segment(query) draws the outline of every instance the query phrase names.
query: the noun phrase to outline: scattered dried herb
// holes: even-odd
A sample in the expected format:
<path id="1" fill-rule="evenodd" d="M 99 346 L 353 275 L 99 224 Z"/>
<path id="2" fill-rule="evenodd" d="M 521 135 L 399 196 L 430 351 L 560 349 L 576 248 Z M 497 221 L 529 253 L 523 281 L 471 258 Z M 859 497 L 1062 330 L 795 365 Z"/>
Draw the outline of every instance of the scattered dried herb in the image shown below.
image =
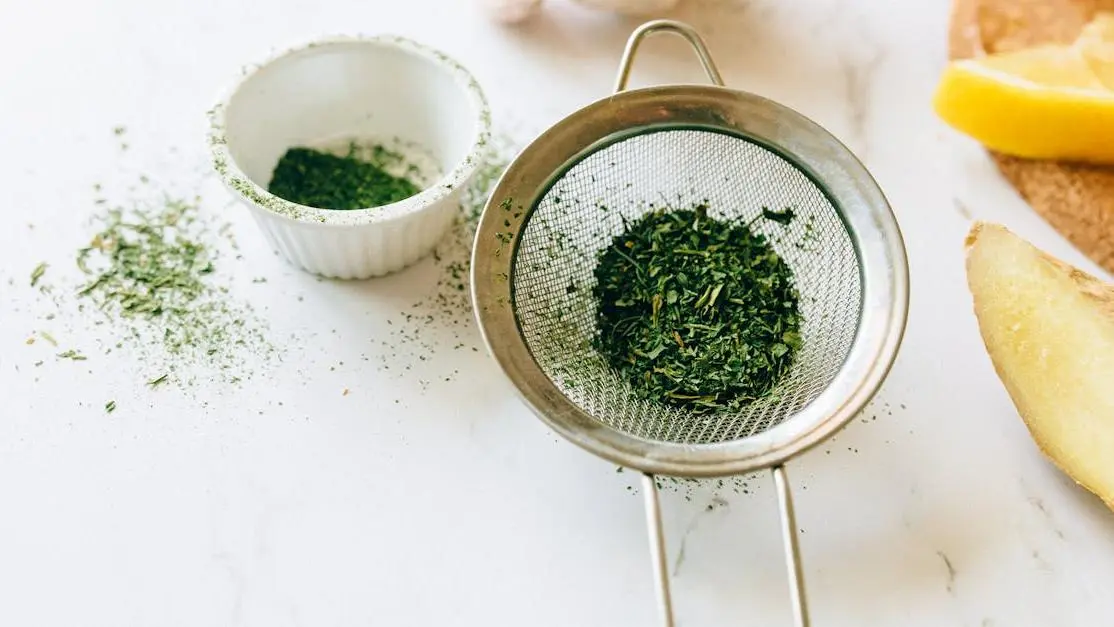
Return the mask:
<path id="1" fill-rule="evenodd" d="M 421 189 L 409 179 L 391 174 L 388 170 L 389 162 L 400 160 L 400 156 L 380 146 L 374 146 L 370 158 L 364 158 L 357 145 L 353 143 L 346 154 L 340 155 L 304 147 L 294 147 L 287 150 L 275 167 L 267 190 L 273 194 L 291 202 L 320 209 L 348 210 L 378 207 L 402 200 L 418 193 Z"/>
<path id="2" fill-rule="evenodd" d="M 216 381 L 236 383 L 280 358 L 286 343 L 277 346 L 269 339 L 268 324 L 234 289 L 239 255 L 230 223 L 223 219 L 227 211 L 223 192 L 219 200 L 201 197 L 208 171 L 199 178 L 193 169 L 177 172 L 161 181 L 146 174 L 132 173 L 133 180 L 94 184 L 89 212 L 74 206 L 71 213 L 87 215 L 89 234 L 85 244 L 70 259 L 72 265 L 48 258 L 31 272 L 31 294 L 40 308 L 39 319 L 50 321 L 50 329 L 80 339 L 83 351 L 55 349 L 56 359 L 100 361 L 99 356 L 113 355 L 111 367 L 133 368 L 140 385 L 163 372 L 170 374 L 159 384 L 191 387 L 202 381 L 209 390 Z M 37 330 L 27 343 L 48 343 L 58 348 L 59 342 L 44 330 Z M 111 130 L 116 137 L 125 137 L 126 129 L 118 127 Z M 35 366 L 42 365 L 43 354 L 34 354 Z M 173 163 L 188 165 L 189 160 L 176 156 Z"/>
<path id="3" fill-rule="evenodd" d="M 787 225 L 791 223 L 795 216 L 795 212 L 792 208 L 788 208 L 778 211 L 763 207 L 762 212 L 763 217 L 782 225 Z"/>
<path id="4" fill-rule="evenodd" d="M 798 298 L 791 270 L 761 234 L 754 233 L 742 222 L 709 218 L 707 206 L 703 203 L 691 209 L 657 209 L 632 222 L 600 253 L 595 271 L 598 332 L 595 346 L 641 397 L 701 413 L 736 408 L 768 394 L 790 365 L 801 343 Z"/>
<path id="5" fill-rule="evenodd" d="M 204 245 L 184 237 L 181 228 L 190 220 L 188 204 L 181 201 L 170 201 L 157 212 L 125 216 L 122 209 L 111 209 L 105 218 L 103 230 L 96 234 L 89 246 L 79 251 L 77 259 L 79 267 L 92 276 L 91 280 L 77 292 L 79 296 L 94 295 L 103 306 L 116 305 L 124 315 L 156 315 L 183 310 L 205 290 L 201 277 L 214 269 Z M 90 255 L 96 255 L 100 264 L 89 266 Z"/>
<path id="6" fill-rule="evenodd" d="M 30 278 L 30 286 L 35 287 L 44 274 L 49 264 L 42 262 L 35 267 L 31 273 Z"/>
<path id="7" fill-rule="evenodd" d="M 91 300 L 116 324 L 130 323 L 125 330 L 127 339 L 160 345 L 176 361 L 191 359 L 223 368 L 244 363 L 238 352 L 252 352 L 262 356 L 274 350 L 262 335 L 261 322 L 253 317 L 250 307 L 238 304 L 228 297 L 229 288 L 213 280 L 218 240 L 215 226 L 200 211 L 200 200 L 163 196 L 158 198 L 138 200 L 130 208 L 105 206 L 96 217 L 98 228 L 89 245 L 77 251 L 76 264 L 87 279 L 74 293 L 81 299 Z"/>
<path id="8" fill-rule="evenodd" d="M 147 382 L 148 387 L 156 387 L 161 384 L 167 381 L 169 375 L 165 373 L 161 375 Z"/>
<path id="9" fill-rule="evenodd" d="M 109 400 L 105 405 L 105 409 L 106 413 L 112 413 L 116 408 L 116 404 L 115 400 Z"/>
<path id="10" fill-rule="evenodd" d="M 462 197 L 452 227 L 429 257 L 436 274 L 436 283 L 424 294 L 386 321 L 391 331 L 378 341 L 377 371 L 401 378 L 412 377 L 414 369 L 419 367 L 430 375 L 417 383 L 425 391 L 432 381 L 454 382 L 461 374 L 455 356 L 463 352 L 478 353 L 483 343 L 475 326 L 469 287 L 471 255 L 477 225 L 492 188 L 517 150 L 518 143 L 506 135 L 496 135 L 482 154 L 476 174 L 462 192 Z"/>

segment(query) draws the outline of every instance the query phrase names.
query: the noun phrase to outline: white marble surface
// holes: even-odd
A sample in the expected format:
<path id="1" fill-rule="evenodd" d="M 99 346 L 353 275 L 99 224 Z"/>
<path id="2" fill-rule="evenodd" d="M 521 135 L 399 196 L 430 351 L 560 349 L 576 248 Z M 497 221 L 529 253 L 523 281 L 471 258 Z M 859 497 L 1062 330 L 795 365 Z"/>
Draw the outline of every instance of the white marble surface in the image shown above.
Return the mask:
<path id="1" fill-rule="evenodd" d="M 97 353 L 79 316 L 44 320 L 41 295 L 27 287 L 29 271 L 43 259 L 62 267 L 87 236 L 93 183 L 127 185 L 137 172 L 182 183 L 204 171 L 203 116 L 217 90 L 242 66 L 276 46 L 326 32 L 390 31 L 420 39 L 456 55 L 477 74 L 495 106 L 497 124 L 526 136 L 607 91 L 625 38 L 635 24 L 549 2 L 545 18 L 514 32 L 497 29 L 469 1 L 277 0 L 271 4 L 122 0 L 114 2 L 7 2 L 0 23 L 0 295 L 0 626 L 333 626 L 504 625 L 613 627 L 656 624 L 642 507 L 633 478 L 550 434 L 520 403 L 483 352 L 445 350 L 448 341 L 479 345 L 470 317 L 461 318 L 452 333 L 426 326 L 419 341 L 398 339 L 399 315 L 432 291 L 438 274 L 429 260 L 397 276 L 360 284 L 319 281 L 291 269 L 266 248 L 252 225 L 211 180 L 203 183 L 214 210 L 229 212 L 244 257 L 230 266 L 242 283 L 236 294 L 260 307 L 284 344 L 286 362 L 234 385 L 146 388 L 143 366 L 125 352 Z M 912 307 L 906 341 L 893 373 L 872 407 L 833 441 L 791 464 L 814 625 L 999 626 L 1108 625 L 1114 612 L 1114 515 L 1044 462 L 1031 442 L 981 348 L 963 276 L 961 243 L 971 216 L 1003 222 L 1056 254 L 1092 269 L 1007 188 L 978 148 L 951 133 L 934 118 L 928 102 L 944 57 L 947 2 L 768 0 L 721 6 L 692 1 L 680 15 L 704 32 L 729 84 L 761 93 L 801 110 L 846 140 L 878 177 L 906 233 L 912 273 Z M 680 626 L 790 624 L 774 494 L 768 476 L 665 491 L 664 505 Z M 665 38 L 648 45 L 635 81 L 699 80 L 698 69 L 679 44 Z M 28 336 L 48 327 L 63 344 L 89 351 L 87 362 L 58 361 L 45 343 L 24 344 Z M 115 125 L 126 125 L 129 149 L 119 151 Z M 422 342 L 437 343 L 422 362 Z"/>

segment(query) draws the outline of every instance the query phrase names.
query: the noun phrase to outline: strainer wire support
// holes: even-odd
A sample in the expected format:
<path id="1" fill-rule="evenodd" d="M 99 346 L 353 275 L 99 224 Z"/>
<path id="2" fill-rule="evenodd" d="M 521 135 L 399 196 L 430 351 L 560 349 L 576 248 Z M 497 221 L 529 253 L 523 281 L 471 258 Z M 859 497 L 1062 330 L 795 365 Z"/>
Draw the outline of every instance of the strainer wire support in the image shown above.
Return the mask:
<path id="1" fill-rule="evenodd" d="M 806 627 L 809 622 L 803 582 L 802 566 L 797 535 L 796 520 L 791 493 L 786 471 L 784 465 L 777 465 L 772 470 L 774 481 L 776 486 L 782 523 L 783 543 L 785 549 L 787 565 L 789 569 L 789 587 L 794 616 L 794 624 L 798 627 Z"/>
<path id="2" fill-rule="evenodd" d="M 659 494 L 655 477 L 647 473 L 642 474 L 642 484 L 645 495 L 645 504 L 648 527 L 652 530 L 650 534 L 650 548 L 656 580 L 658 584 L 657 593 L 659 612 L 664 627 L 673 627 L 673 613 L 662 518 L 661 513 Z"/>
<path id="3" fill-rule="evenodd" d="M 791 491 L 784 466 L 779 464 L 771 469 L 778 494 L 786 561 L 789 577 L 789 588 L 795 627 L 809 627 L 801 560 Z M 648 526 L 650 534 L 649 543 L 657 587 L 657 597 L 662 627 L 673 627 L 674 623 L 669 575 L 667 566 L 664 533 L 659 497 L 655 476 L 645 472 L 642 480 Z M 701 37 L 689 26 L 681 22 L 670 20 L 654 20 L 641 25 L 629 38 L 621 60 L 614 91 L 618 93 L 626 89 L 637 52 L 642 42 L 648 35 L 659 32 L 668 32 L 681 36 L 691 45 L 710 81 L 717 86 L 726 86 L 721 75 Z"/>

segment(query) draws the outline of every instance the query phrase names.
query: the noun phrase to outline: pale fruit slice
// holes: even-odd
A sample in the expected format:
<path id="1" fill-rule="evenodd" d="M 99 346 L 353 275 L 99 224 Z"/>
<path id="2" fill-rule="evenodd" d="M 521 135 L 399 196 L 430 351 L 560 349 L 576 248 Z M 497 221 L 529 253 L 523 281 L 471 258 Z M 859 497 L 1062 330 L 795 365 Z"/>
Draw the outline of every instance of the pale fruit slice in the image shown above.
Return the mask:
<path id="1" fill-rule="evenodd" d="M 1083 57 L 1094 74 L 1106 89 L 1114 91 L 1114 13 L 1101 13 L 1085 26 L 1075 43 L 1075 47 Z"/>
<path id="2" fill-rule="evenodd" d="M 1114 287 L 1045 253 L 997 224 L 976 223 L 967 237 L 967 276 L 980 331 L 993 366 L 1040 450 L 1066 474 L 1114 509 Z"/>
<path id="3" fill-rule="evenodd" d="M 1096 163 L 1114 163 L 1114 78 L 1114 14 L 1100 13 L 1087 25 L 1072 45 L 1048 45 L 954 61 L 947 65 L 938 84 L 933 103 L 935 111 L 947 123 L 990 149 L 1004 154 L 1029 158 L 1084 161 Z"/>

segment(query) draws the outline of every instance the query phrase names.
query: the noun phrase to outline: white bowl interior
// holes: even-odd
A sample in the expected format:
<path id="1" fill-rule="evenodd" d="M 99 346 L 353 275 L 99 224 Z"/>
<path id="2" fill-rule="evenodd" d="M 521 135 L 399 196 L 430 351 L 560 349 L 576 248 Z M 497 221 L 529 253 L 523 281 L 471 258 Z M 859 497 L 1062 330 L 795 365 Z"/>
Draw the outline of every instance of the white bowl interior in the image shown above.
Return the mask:
<path id="1" fill-rule="evenodd" d="M 450 171 L 469 155 L 481 130 L 481 104 L 469 95 L 467 80 L 439 60 L 438 53 L 388 40 L 355 40 L 323 43 L 291 52 L 264 66 L 242 82 L 228 102 L 225 112 L 225 135 L 229 152 L 239 169 L 261 188 L 267 189 L 275 165 L 288 148 L 301 145 L 327 148 L 350 140 L 380 142 L 398 141 L 411 146 L 407 156 L 431 161 L 437 177 Z"/>

